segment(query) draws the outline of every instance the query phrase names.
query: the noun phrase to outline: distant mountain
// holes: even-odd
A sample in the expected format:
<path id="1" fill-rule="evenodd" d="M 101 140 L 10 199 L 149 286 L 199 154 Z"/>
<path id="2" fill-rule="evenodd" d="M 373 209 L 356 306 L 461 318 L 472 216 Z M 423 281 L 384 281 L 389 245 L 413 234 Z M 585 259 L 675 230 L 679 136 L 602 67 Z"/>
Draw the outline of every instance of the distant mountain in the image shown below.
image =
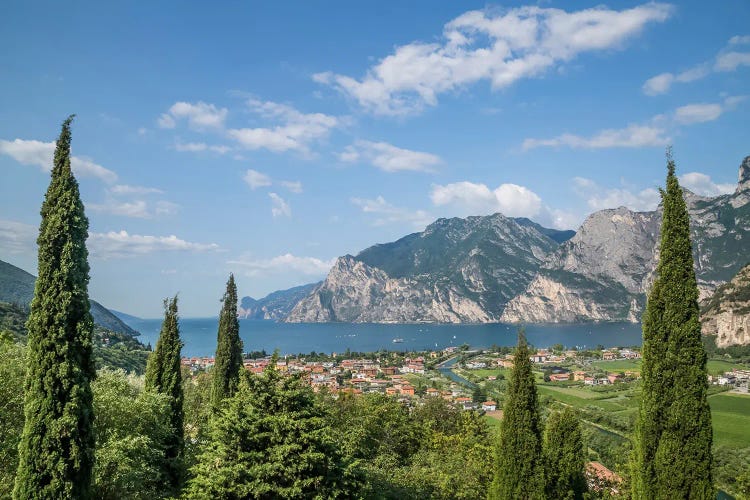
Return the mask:
<path id="1" fill-rule="evenodd" d="M 717 347 L 726 347 L 732 345 L 745 345 L 750 344 L 750 264 L 745 266 L 727 283 L 719 287 L 710 299 L 706 301 L 701 309 L 702 330 L 705 335 L 715 335 Z"/>
<path id="2" fill-rule="evenodd" d="M 509 302 L 500 319 L 512 323 L 549 323 L 591 321 L 639 321 L 646 302 L 646 294 L 652 284 L 659 253 L 661 209 L 649 212 L 635 212 L 621 207 L 617 209 L 599 211 L 589 216 L 574 237 L 564 243 L 542 263 L 538 273 L 522 293 Z M 732 278 L 746 262 L 750 247 L 750 156 L 740 164 L 738 185 L 734 193 L 715 197 L 702 197 L 684 189 L 684 195 L 690 215 L 695 268 L 702 300 L 708 298 L 718 286 Z"/>
<path id="3" fill-rule="evenodd" d="M 541 233 L 549 237 L 558 243 L 561 244 L 569 240 L 575 236 L 576 232 L 572 230 L 562 230 L 546 228 L 535 222 L 527 218 L 513 218 L 517 223 L 522 226 L 532 227 Z"/>
<path id="4" fill-rule="evenodd" d="M 33 298 L 36 277 L 25 271 L 4 261 L 0 260 L 0 301 L 19 305 L 28 308 Z M 90 299 L 91 311 L 95 324 L 112 331 L 132 336 L 138 336 L 139 332 L 135 331 L 107 309 L 96 301 Z"/>
<path id="5" fill-rule="evenodd" d="M 286 318 L 296 304 L 310 293 L 316 286 L 320 285 L 321 282 L 303 285 L 284 290 L 274 292 L 261 299 L 257 299 L 247 296 L 242 298 L 238 310 L 238 317 L 242 319 L 254 319 L 279 320 Z"/>
<path id="6" fill-rule="evenodd" d="M 110 312 L 122 321 L 129 325 L 135 322 L 141 321 L 144 319 L 123 312 L 117 311 L 113 309 L 109 309 Z"/>
<path id="7" fill-rule="evenodd" d="M 408 235 L 394 242 L 372 246 L 355 256 L 348 255 L 339 258 L 324 281 L 294 307 L 285 321 L 292 322 L 437 322 L 448 323 L 497 321 L 506 302 L 522 291 L 535 275 L 542 261 L 558 247 L 558 243 L 531 221 L 520 221 L 498 214 L 481 217 L 439 219 L 421 232 Z"/>

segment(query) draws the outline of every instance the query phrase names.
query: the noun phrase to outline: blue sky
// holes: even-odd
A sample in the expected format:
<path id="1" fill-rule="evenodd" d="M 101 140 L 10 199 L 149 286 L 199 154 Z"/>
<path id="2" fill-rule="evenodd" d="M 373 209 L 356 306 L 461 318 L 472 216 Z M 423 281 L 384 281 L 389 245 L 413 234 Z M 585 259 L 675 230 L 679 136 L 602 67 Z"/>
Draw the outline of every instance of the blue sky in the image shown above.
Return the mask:
<path id="1" fill-rule="evenodd" d="M 527 216 L 547 226 L 574 229 L 594 210 L 624 205 L 641 210 L 654 208 L 665 173 L 663 147 L 672 143 L 683 184 L 704 195 L 733 191 L 740 161 L 750 152 L 747 121 L 750 87 L 750 4 L 743 0 L 719 2 L 641 3 L 554 2 L 489 4 L 474 2 L 226 2 L 210 6 L 204 2 L 106 3 L 10 2 L 0 19 L 0 187 L 0 258 L 33 272 L 37 269 L 34 242 L 55 139 L 63 118 L 74 112 L 73 145 L 74 165 L 90 221 L 91 295 L 107 306 L 145 317 L 159 316 L 162 297 L 180 292 L 182 316 L 215 316 L 228 272 L 235 272 L 241 295 L 263 296 L 271 291 L 321 279 L 335 257 L 420 230 L 437 217 L 504 213 L 510 216 Z"/>

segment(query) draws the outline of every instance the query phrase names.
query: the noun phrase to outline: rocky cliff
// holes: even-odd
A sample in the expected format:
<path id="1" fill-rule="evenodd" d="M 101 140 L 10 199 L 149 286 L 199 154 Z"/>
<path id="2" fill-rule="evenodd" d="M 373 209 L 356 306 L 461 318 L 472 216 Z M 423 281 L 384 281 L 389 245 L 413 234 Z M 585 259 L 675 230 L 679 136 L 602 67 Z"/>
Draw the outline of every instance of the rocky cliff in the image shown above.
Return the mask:
<path id="1" fill-rule="evenodd" d="M 395 242 L 370 247 L 356 256 L 345 256 L 339 258 L 323 283 L 296 305 L 285 321 L 291 322 L 435 322 L 448 323 L 497 321 L 506 302 L 523 290 L 533 277 L 542 261 L 559 245 L 550 235 L 544 234 L 533 224 L 525 224 L 499 214 L 489 216 L 446 219 L 440 219 L 426 228 L 424 232 L 411 234 Z"/>
<path id="2" fill-rule="evenodd" d="M 243 319 L 266 320 L 274 320 L 278 321 L 286 318 L 296 304 L 310 293 L 319 283 L 313 283 L 299 286 L 284 290 L 276 291 L 260 299 L 255 299 L 248 296 L 242 298 L 238 307 L 238 318 Z"/>
<path id="3" fill-rule="evenodd" d="M 719 287 L 711 298 L 703 304 L 701 315 L 702 330 L 705 335 L 716 335 L 716 345 L 723 348 L 732 345 L 743 345 L 750 344 L 750 265 L 747 265 L 729 282 Z"/>
<path id="4" fill-rule="evenodd" d="M 652 282 L 658 257 L 660 210 L 641 213 L 622 208 L 597 212 L 588 217 L 576 235 L 562 245 L 541 264 L 539 272 L 523 292 L 510 301 L 500 317 L 501 321 L 514 323 L 575 322 L 586 320 L 621 321 L 638 321 L 645 305 L 646 295 Z M 740 165 L 738 186 L 733 194 L 710 198 L 702 197 L 685 190 L 685 197 L 690 215 L 696 273 L 702 300 L 707 298 L 718 286 L 731 278 L 745 262 L 745 257 L 750 249 L 750 156 Z"/>

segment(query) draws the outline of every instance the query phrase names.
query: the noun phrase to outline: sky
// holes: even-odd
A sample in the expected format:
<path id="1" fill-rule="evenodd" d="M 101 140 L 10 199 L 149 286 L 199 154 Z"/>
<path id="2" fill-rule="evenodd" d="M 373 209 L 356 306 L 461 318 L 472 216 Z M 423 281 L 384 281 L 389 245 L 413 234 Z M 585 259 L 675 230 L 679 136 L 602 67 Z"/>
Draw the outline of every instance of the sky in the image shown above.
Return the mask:
<path id="1" fill-rule="evenodd" d="M 74 112 L 72 162 L 90 223 L 90 295 L 108 307 L 143 317 L 159 317 L 163 298 L 179 292 L 182 317 L 216 316 L 229 272 L 235 274 L 241 296 L 261 297 L 272 291 L 322 279 L 337 257 L 420 230 L 437 218 L 500 213 L 528 217 L 548 227 L 577 229 L 591 211 L 624 206 L 637 210 L 655 209 L 665 176 L 664 147 L 672 144 L 682 184 L 699 194 L 716 195 L 734 191 L 739 163 L 750 151 L 747 116 L 750 106 L 750 2 L 737 0 L 668 3 L 563 1 L 483 3 L 427 0 L 403 2 L 85 2 L 8 2 L 0 21 L 0 131 L 0 258 L 35 274 L 39 210 L 48 182 L 54 143 L 63 120 Z"/>

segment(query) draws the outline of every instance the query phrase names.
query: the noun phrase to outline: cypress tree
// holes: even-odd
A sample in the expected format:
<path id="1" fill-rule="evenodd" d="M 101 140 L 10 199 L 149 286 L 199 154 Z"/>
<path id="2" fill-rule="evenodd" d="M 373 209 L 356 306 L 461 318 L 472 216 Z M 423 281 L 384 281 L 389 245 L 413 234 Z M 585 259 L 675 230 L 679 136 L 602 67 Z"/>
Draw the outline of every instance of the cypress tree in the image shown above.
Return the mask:
<path id="1" fill-rule="evenodd" d="M 165 316 L 155 350 L 149 357 L 146 368 L 145 381 L 146 390 L 158 393 L 165 394 L 170 397 L 172 434 L 164 442 L 165 458 L 163 471 L 166 481 L 175 491 L 179 488 L 182 478 L 182 460 L 184 444 L 184 432 L 183 425 L 184 421 L 182 376 L 181 371 L 181 350 L 182 344 L 179 334 L 177 297 L 164 300 Z"/>
<path id="2" fill-rule="evenodd" d="M 675 164 L 668 149 L 668 170 L 666 190 L 662 190 L 663 212 L 660 253 L 656 279 L 651 290 L 643 320 L 643 355 L 642 378 L 643 391 L 636 429 L 632 478 L 634 497 L 639 499 L 684 498 L 707 499 L 715 496 L 712 479 L 712 431 L 710 410 L 707 400 L 706 354 L 701 339 L 697 287 L 690 239 L 689 216 L 675 172 Z"/>
<path id="3" fill-rule="evenodd" d="M 518 344 L 515 352 L 514 363 L 503 409 L 503 418 L 497 455 L 495 476 L 489 492 L 489 498 L 501 500 L 521 498 L 526 499 L 544 499 L 544 480 L 541 425 L 536 387 L 530 359 L 530 352 L 522 329 L 518 335 Z"/>
<path id="4" fill-rule="evenodd" d="M 88 222 L 80 196 L 77 182 L 71 170 L 70 153 L 72 115 L 64 121 L 56 145 L 50 183 L 41 210 L 42 217 L 38 239 L 38 276 L 28 322 L 28 367 L 25 383 L 25 422 L 19 449 L 19 461 L 14 492 L 16 499 L 66 498 L 81 499 L 90 497 L 94 450 L 92 395 L 90 384 L 96 375 L 92 347 L 93 324 L 88 296 L 89 268 L 85 243 L 88 236 Z"/>
<path id="5" fill-rule="evenodd" d="M 223 305 L 220 312 L 215 363 L 212 372 L 212 391 L 211 396 L 213 407 L 218 408 L 223 400 L 233 395 L 236 390 L 243 365 L 242 353 L 243 345 L 239 335 L 239 322 L 237 316 L 237 290 L 234 278 L 231 273 L 230 275 L 222 301 Z"/>
<path id="6" fill-rule="evenodd" d="M 566 500 L 582 499 L 584 494 L 587 490 L 587 484 L 584 473 L 585 463 L 584 448 L 582 434 L 578 417 L 572 409 L 568 407 L 564 411 L 553 413 L 548 419 L 546 423 L 544 448 L 545 462 L 545 477 L 547 498 Z"/>

